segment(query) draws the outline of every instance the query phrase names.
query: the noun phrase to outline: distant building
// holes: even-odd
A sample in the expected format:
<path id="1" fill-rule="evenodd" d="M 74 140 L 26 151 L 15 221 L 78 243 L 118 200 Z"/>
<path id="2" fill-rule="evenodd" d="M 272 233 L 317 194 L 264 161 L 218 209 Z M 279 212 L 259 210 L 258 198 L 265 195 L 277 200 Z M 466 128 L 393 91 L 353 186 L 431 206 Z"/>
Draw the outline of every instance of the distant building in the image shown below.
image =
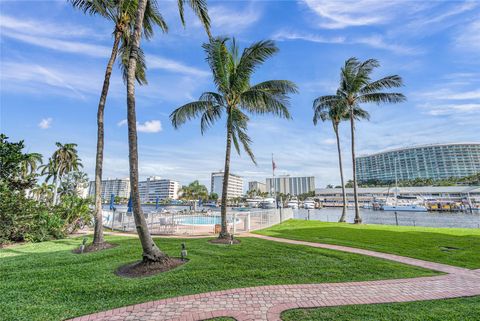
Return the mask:
<path id="1" fill-rule="evenodd" d="M 110 179 L 102 180 L 102 187 L 101 196 L 104 202 L 110 200 L 111 194 L 113 194 L 121 198 L 128 198 L 130 195 L 130 183 L 129 178 L 124 178 L 120 179 L 116 178 L 117 179 Z M 91 181 L 89 185 L 89 189 L 88 196 L 95 196 L 95 181 Z"/>
<path id="2" fill-rule="evenodd" d="M 255 191 L 263 193 L 267 191 L 266 184 L 261 182 L 256 181 L 252 181 L 248 183 L 248 190 L 251 191 Z"/>
<path id="3" fill-rule="evenodd" d="M 463 177 L 472 175 L 480 172 L 480 143 L 456 143 L 452 144 L 436 144 L 396 149 L 365 156 L 356 157 L 356 176 L 358 181 L 378 180 L 379 181 L 394 181 L 396 176 L 398 180 L 412 180 L 417 178 L 426 179 L 446 179 L 452 177 Z"/>
<path id="4" fill-rule="evenodd" d="M 292 177 L 288 175 L 284 175 L 278 177 L 266 179 L 266 185 L 267 191 L 271 193 L 273 192 L 293 195 L 297 195 L 304 194 L 310 192 L 315 191 L 315 179 L 313 176 L 303 177 Z"/>
<path id="5" fill-rule="evenodd" d="M 243 193 L 243 177 L 230 173 L 228 183 L 228 187 L 227 194 L 228 198 L 242 197 Z M 222 191 L 224 174 L 223 170 L 218 172 L 213 172 L 211 175 L 211 192 L 217 194 L 222 199 Z"/>
<path id="6" fill-rule="evenodd" d="M 139 182 L 139 189 L 140 199 L 142 203 L 151 202 L 155 202 L 158 196 L 159 200 L 167 199 L 178 199 L 178 192 L 180 187 L 179 182 L 168 179 L 163 179 L 157 176 L 148 177 L 147 180 Z"/>

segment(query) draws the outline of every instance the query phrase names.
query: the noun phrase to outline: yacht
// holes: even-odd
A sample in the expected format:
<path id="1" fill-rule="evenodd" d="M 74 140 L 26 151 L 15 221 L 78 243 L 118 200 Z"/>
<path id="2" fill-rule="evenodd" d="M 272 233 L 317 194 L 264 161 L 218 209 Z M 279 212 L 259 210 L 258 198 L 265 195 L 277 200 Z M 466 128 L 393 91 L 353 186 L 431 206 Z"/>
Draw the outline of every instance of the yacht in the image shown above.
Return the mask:
<path id="1" fill-rule="evenodd" d="M 386 204 L 381 207 L 385 211 L 395 211 L 414 212 L 427 212 L 427 208 L 423 205 L 419 204 L 394 204 L 392 205 Z"/>
<path id="2" fill-rule="evenodd" d="M 312 199 L 306 199 L 303 203 L 303 208 L 306 209 L 315 209 L 316 205 L 314 200 Z"/>
<path id="3" fill-rule="evenodd" d="M 263 200 L 263 198 L 259 197 L 252 197 L 254 198 L 250 198 L 246 199 L 246 200 L 248 207 L 253 208 L 257 208 Z"/>
<path id="4" fill-rule="evenodd" d="M 297 209 L 299 208 L 299 203 L 297 199 L 293 199 L 288 202 L 286 207 L 288 208 Z"/>
<path id="5" fill-rule="evenodd" d="M 275 205 L 276 203 L 274 198 L 265 198 L 260 202 L 258 207 L 259 207 L 263 209 L 270 209 L 275 208 Z"/>

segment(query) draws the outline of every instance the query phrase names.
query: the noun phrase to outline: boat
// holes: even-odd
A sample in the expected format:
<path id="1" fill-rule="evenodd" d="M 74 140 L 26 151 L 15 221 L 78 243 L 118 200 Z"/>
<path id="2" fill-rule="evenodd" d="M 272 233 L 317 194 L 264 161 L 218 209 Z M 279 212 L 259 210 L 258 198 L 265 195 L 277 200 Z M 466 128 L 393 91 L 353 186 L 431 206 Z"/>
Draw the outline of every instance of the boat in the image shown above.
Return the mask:
<path id="1" fill-rule="evenodd" d="M 255 198 L 250 198 L 246 199 L 246 200 L 248 207 L 253 208 L 257 208 L 263 200 L 263 198 L 259 197 L 253 197 Z"/>
<path id="2" fill-rule="evenodd" d="M 293 199 L 289 201 L 286 206 L 287 208 L 298 209 L 299 207 L 299 203 L 297 199 Z"/>
<path id="3" fill-rule="evenodd" d="M 263 209 L 271 209 L 276 207 L 275 205 L 276 203 L 274 198 L 265 198 L 260 202 L 258 207 L 262 208 Z"/>
<path id="4" fill-rule="evenodd" d="M 427 212 L 427 208 L 423 205 L 417 204 L 419 205 L 413 204 L 402 204 L 398 205 L 384 205 L 381 210 L 388 211 L 395 211 L 414 212 Z"/>
<path id="5" fill-rule="evenodd" d="M 303 208 L 306 209 L 315 209 L 316 207 L 315 201 L 312 199 L 306 199 L 303 203 Z"/>

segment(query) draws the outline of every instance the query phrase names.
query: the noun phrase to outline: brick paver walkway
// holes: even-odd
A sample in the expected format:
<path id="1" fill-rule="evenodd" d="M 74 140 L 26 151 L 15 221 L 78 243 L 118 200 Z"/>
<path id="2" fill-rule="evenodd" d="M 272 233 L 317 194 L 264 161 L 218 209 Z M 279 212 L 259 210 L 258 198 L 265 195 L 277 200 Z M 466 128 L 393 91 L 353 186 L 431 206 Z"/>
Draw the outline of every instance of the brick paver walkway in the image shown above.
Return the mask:
<path id="1" fill-rule="evenodd" d="M 85 320 L 124 321 L 183 320 L 187 321 L 200 320 L 223 316 L 230 316 L 240 321 L 253 320 L 280 320 L 280 313 L 286 309 L 358 304 L 365 304 L 440 299 L 467 296 L 480 295 L 480 270 L 472 270 L 388 254 L 348 247 L 283 239 L 251 234 L 247 236 L 274 241 L 336 250 L 372 256 L 443 272 L 448 274 L 439 276 L 392 280 L 356 282 L 264 286 L 226 290 L 160 300 L 116 309 L 76 318 L 75 321 Z"/>

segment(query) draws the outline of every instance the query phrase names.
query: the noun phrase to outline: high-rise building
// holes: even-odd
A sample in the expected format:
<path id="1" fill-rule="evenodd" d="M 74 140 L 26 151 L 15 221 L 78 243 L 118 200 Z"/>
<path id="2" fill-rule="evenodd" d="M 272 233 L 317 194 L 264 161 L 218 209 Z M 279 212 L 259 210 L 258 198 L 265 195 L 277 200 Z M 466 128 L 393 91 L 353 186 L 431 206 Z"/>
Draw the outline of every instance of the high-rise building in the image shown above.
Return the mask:
<path id="1" fill-rule="evenodd" d="M 273 192 L 293 195 L 297 195 L 304 194 L 310 192 L 315 191 L 315 177 L 311 176 L 305 177 L 292 177 L 288 175 L 283 175 L 278 177 L 266 179 L 266 185 L 267 191 L 271 193 Z"/>
<path id="2" fill-rule="evenodd" d="M 117 179 L 110 179 L 102 180 L 101 185 L 102 186 L 101 195 L 103 201 L 109 201 L 112 194 L 121 198 L 128 198 L 130 195 L 130 183 L 129 178 L 124 178 L 120 179 L 116 178 Z M 95 196 L 95 181 L 91 181 L 89 185 L 89 189 L 88 196 Z"/>
<path id="3" fill-rule="evenodd" d="M 255 181 L 250 181 L 248 184 L 248 189 L 249 191 L 253 191 L 262 192 L 263 193 L 267 191 L 266 184 L 261 182 Z"/>
<path id="4" fill-rule="evenodd" d="M 356 157 L 356 176 L 358 181 L 366 181 L 370 180 L 387 181 L 392 182 L 396 178 L 399 180 L 410 180 L 418 178 L 427 179 L 444 179 L 452 177 L 463 177 L 472 175 L 480 172 L 480 143 L 456 143 L 452 144 L 435 144 L 396 149 L 365 156 Z"/>
<path id="5" fill-rule="evenodd" d="M 228 181 L 227 198 L 231 198 L 240 197 L 243 195 L 243 177 L 230 173 Z M 218 172 L 213 172 L 211 175 L 211 192 L 217 194 L 222 199 L 222 191 L 224 174 L 223 170 Z"/>
<path id="6" fill-rule="evenodd" d="M 167 199 L 178 199 L 179 183 L 175 181 L 168 179 L 163 179 L 157 176 L 148 177 L 147 180 L 139 182 L 139 190 L 140 198 L 141 202 L 155 202 L 158 196 L 159 200 Z"/>

